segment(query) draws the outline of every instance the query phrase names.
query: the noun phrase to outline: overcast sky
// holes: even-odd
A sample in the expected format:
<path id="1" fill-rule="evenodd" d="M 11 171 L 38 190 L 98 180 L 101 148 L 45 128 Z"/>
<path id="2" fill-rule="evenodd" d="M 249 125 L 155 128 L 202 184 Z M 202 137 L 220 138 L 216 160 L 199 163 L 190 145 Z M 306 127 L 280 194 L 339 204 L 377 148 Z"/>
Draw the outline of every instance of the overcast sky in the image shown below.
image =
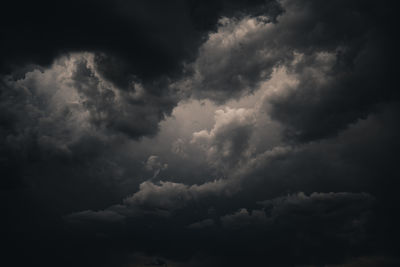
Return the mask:
<path id="1" fill-rule="evenodd" d="M 94 266 L 131 267 L 149 266 L 210 267 L 281 266 L 400 266 L 397 247 L 400 237 L 400 209 L 398 152 L 400 148 L 400 114 L 398 80 L 397 10 L 391 1 L 345 0 L 229 0 L 125 1 L 87 0 L 35 1 L 13 0 L 2 4 L 0 19 L 0 195 L 2 204 L 0 266 Z"/>

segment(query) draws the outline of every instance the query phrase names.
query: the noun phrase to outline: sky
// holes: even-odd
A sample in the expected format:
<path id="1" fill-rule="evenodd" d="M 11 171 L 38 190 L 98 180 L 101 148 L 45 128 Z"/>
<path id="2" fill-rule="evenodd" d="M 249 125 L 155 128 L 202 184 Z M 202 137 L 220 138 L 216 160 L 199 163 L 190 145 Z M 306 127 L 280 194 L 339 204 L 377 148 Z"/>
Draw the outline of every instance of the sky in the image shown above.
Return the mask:
<path id="1" fill-rule="evenodd" d="M 397 85 L 398 70 L 397 10 L 392 1 L 346 0 L 213 0 L 140 1 L 108 0 L 31 1 L 15 0 L 2 3 L 0 22 L 0 144 L 1 251 L 0 266 L 90 266 L 109 267 L 172 266 L 180 267 L 309 266 L 345 267 L 399 266 L 400 209 L 398 152 L 400 148 L 400 96 Z"/>

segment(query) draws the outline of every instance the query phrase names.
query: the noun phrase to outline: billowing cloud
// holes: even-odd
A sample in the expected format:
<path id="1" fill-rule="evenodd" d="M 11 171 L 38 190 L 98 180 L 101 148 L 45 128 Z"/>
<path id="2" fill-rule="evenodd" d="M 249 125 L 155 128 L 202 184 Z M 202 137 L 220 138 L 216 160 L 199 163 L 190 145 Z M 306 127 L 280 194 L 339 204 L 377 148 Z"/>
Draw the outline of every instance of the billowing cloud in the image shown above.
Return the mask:
<path id="1" fill-rule="evenodd" d="M 292 53 L 274 46 L 269 37 L 270 29 L 276 26 L 270 22 L 267 17 L 259 16 L 261 17 L 247 17 L 240 19 L 234 19 L 224 18 L 220 20 L 220 26 L 217 32 L 210 34 L 208 40 L 201 46 L 197 60 L 189 67 L 193 68 L 193 77 L 184 81 L 182 85 L 193 89 L 193 93 L 195 97 L 212 99 L 217 102 L 224 102 L 228 99 L 241 97 L 246 93 L 254 91 L 255 88 L 260 82 L 269 78 L 273 69 L 279 62 L 283 63 L 286 59 L 291 57 Z"/>
<path id="2" fill-rule="evenodd" d="M 335 1 L 295 0 L 141 1 L 94 1 L 59 3 L 61 9 L 49 2 L 17 1 L 3 4 L 4 15 L 0 17 L 0 145 L 0 199 L 5 205 L 0 227 L 5 255 L 0 264 L 58 266 L 320 266 L 397 265 L 400 218 L 395 211 L 400 208 L 397 155 L 400 148 L 398 121 L 400 114 L 396 75 L 398 43 L 395 39 L 396 9 L 392 3 L 375 1 L 341 0 Z"/>
<path id="3" fill-rule="evenodd" d="M 374 110 L 377 104 L 383 101 L 390 101 L 393 96 L 399 97 L 390 84 L 393 77 L 390 73 L 394 63 L 387 60 L 384 40 L 375 27 L 381 26 L 379 22 L 373 26 L 366 22 L 373 17 L 379 21 L 380 16 L 356 11 L 357 3 L 350 4 L 340 1 L 321 6 L 318 1 L 306 1 L 306 4 L 300 4 L 295 1 L 282 1 L 283 13 L 278 16 L 276 24 L 264 16 L 251 16 L 239 18 L 222 18 L 217 31 L 209 34 L 208 39 L 201 47 L 196 61 L 186 67 L 193 73 L 176 85 L 195 97 L 210 99 L 218 103 L 224 103 L 232 98 L 236 99 L 254 92 L 266 81 L 270 79 L 274 69 L 284 66 L 298 80 L 297 89 L 270 100 L 271 106 L 270 113 L 272 117 L 285 125 L 291 140 L 308 141 L 322 138 L 336 133 Z M 386 7 L 368 3 L 371 12 L 385 12 Z M 334 9 L 343 14 L 341 19 L 332 15 Z M 373 71 L 372 64 L 379 64 L 378 68 Z"/>
<path id="4" fill-rule="evenodd" d="M 253 111 L 241 108 L 242 109 L 232 109 L 228 108 L 225 110 L 217 110 L 215 114 L 215 123 L 213 128 L 209 131 L 204 130 L 193 133 L 193 138 L 191 142 L 198 144 L 205 149 L 211 163 L 222 164 L 226 164 L 226 168 L 230 168 L 234 165 L 239 164 L 241 159 L 246 158 L 246 154 L 251 154 L 249 140 L 253 131 L 255 121 Z"/>
<path id="5" fill-rule="evenodd" d="M 181 183 L 167 182 L 160 181 L 158 184 L 148 181 L 141 183 L 138 191 L 131 196 L 124 199 L 121 205 L 112 206 L 105 210 L 95 211 L 86 211 L 74 213 L 67 216 L 68 220 L 78 220 L 87 221 L 93 218 L 104 218 L 108 221 L 111 215 L 110 221 L 115 217 L 122 218 L 126 216 L 137 217 L 143 216 L 147 214 L 163 216 L 169 216 L 178 210 L 191 206 L 197 202 L 201 202 L 205 198 L 232 194 L 236 189 L 223 180 L 214 180 L 216 181 L 206 183 L 199 185 L 186 185 Z"/>
<path id="6" fill-rule="evenodd" d="M 225 13 L 236 14 L 241 11 L 263 10 L 269 14 L 272 19 L 282 11 L 276 1 L 250 1 L 243 3 L 236 1 L 223 0 L 210 2 L 198 1 L 167 3 L 160 1 L 154 1 L 150 3 L 146 1 L 129 2 L 121 1 L 112 2 L 106 1 L 91 1 L 83 3 L 76 1 L 61 4 L 65 7 L 61 11 L 47 2 L 33 4 L 28 1 L 9 2 L 4 5 L 5 14 L 1 19 L 1 25 L 8 25 L 1 33 L 4 41 L 1 47 L 1 71 L 11 71 L 28 64 L 50 65 L 53 59 L 66 52 L 94 52 L 98 54 L 96 61 L 100 71 L 111 81 L 119 86 L 128 85 L 135 76 L 143 80 L 148 80 L 168 74 L 173 75 L 180 72 L 180 68 L 183 61 L 194 57 L 197 48 L 206 32 L 212 30 L 220 15 Z M 151 20 L 146 14 L 151 14 Z"/>
<path id="7" fill-rule="evenodd" d="M 154 172 L 153 173 L 152 179 L 158 176 L 161 171 L 166 169 L 168 168 L 168 164 L 164 163 L 164 164 L 160 162 L 159 157 L 155 155 L 151 155 L 147 160 L 145 163 L 145 166 L 146 170 Z"/>
<path id="8" fill-rule="evenodd" d="M 254 210 L 250 213 L 247 209 L 243 208 L 233 214 L 223 216 L 221 219 L 222 223 L 225 227 L 232 228 L 239 228 L 252 226 L 256 226 L 260 224 L 262 224 L 266 222 L 266 216 L 264 211 L 260 210 Z"/>
<path id="9" fill-rule="evenodd" d="M 281 248 L 286 242 L 286 252 L 291 254 L 295 251 L 306 253 L 310 250 L 319 251 L 333 251 L 322 254 L 328 258 L 343 253 L 345 249 L 356 250 L 365 242 L 371 240 L 372 234 L 369 230 L 371 222 L 372 208 L 375 198 L 366 193 L 313 193 L 309 195 L 298 193 L 258 202 L 260 208 L 251 210 L 242 208 L 231 214 L 226 214 L 214 219 L 208 218 L 193 222 L 185 226 L 187 230 L 186 234 L 200 244 L 199 250 L 208 255 L 223 259 L 231 264 L 236 260 L 240 262 L 244 259 L 242 256 L 252 257 L 255 262 L 261 257 L 269 256 L 274 264 L 290 264 L 293 259 L 282 258 L 282 252 L 278 252 L 277 248 Z M 118 228 L 127 234 L 135 234 L 135 225 L 142 225 L 137 213 L 133 220 L 126 220 L 123 229 L 120 225 L 123 215 L 117 215 L 115 211 L 123 211 L 122 207 L 115 206 L 103 211 L 94 212 L 86 211 L 72 214 L 67 217 L 70 224 L 86 227 L 107 233 L 118 233 Z M 160 193 L 161 189 L 150 189 L 144 185 L 132 198 L 124 201 L 127 206 L 137 205 L 150 211 L 150 206 L 168 209 L 177 207 L 186 209 L 185 218 L 178 219 L 170 216 L 171 223 L 164 226 L 165 231 L 175 234 L 177 230 L 174 225 L 181 224 L 181 220 L 186 221 L 193 216 L 192 205 L 184 207 L 176 202 L 172 203 L 166 199 L 161 203 L 156 196 L 165 196 L 167 191 L 172 195 L 181 196 L 180 202 L 184 203 L 191 198 L 175 192 L 182 191 L 183 186 L 173 185 L 162 185 L 165 193 Z M 213 240 L 226 248 L 214 252 L 210 244 L 197 235 L 197 231 L 206 237 L 213 234 Z M 224 258 L 226 254 L 242 242 L 246 242 L 247 247 L 242 250 L 243 255 L 233 255 L 228 259 Z M 162 232 L 156 239 L 160 242 L 168 239 L 167 232 Z M 132 199 L 148 199 L 149 205 L 145 207 Z M 302 256 L 295 254 L 296 260 L 302 262 Z M 150 190 L 154 192 L 152 197 L 148 194 L 143 193 Z M 153 231 L 152 229 L 141 229 L 142 232 Z M 141 213 L 140 216 L 147 216 L 150 214 Z M 144 232 L 144 238 L 149 234 Z M 180 247 L 179 243 L 172 245 Z M 161 223 L 166 223 L 163 219 Z M 230 238 L 226 239 L 227 234 Z M 261 239 L 263 244 L 261 248 Z"/>
<path id="10" fill-rule="evenodd" d="M 204 220 L 190 224 L 189 226 L 188 224 L 188 228 L 193 229 L 200 229 L 210 227 L 214 225 L 214 221 L 211 219 L 206 219 Z"/>
<path id="11" fill-rule="evenodd" d="M 125 199 L 124 203 L 128 205 L 158 209 L 172 210 L 187 205 L 187 202 L 195 200 L 203 196 L 211 194 L 220 194 L 224 192 L 226 187 L 223 181 L 219 180 L 219 181 L 210 182 L 200 185 L 193 185 L 189 186 L 181 183 L 163 182 L 161 181 L 159 185 L 149 182 L 145 182 L 140 185 L 140 190 L 131 196 Z"/>

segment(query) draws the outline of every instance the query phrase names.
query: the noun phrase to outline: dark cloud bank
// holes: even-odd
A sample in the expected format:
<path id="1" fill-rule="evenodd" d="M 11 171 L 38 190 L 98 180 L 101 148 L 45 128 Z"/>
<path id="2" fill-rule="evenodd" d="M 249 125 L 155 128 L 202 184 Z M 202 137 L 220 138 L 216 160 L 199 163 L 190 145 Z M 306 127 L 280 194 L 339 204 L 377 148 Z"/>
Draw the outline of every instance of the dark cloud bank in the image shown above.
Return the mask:
<path id="1" fill-rule="evenodd" d="M 390 1 L 320 1 L 316 0 L 248 1 L 89 1 L 60 2 L 10 1 L 3 4 L 0 19 L 0 131 L 1 201 L 3 205 L 1 220 L 1 266 L 368 266 L 399 266 L 397 251 L 400 235 L 398 166 L 400 102 L 397 85 L 398 45 L 396 38 L 396 7 Z"/>

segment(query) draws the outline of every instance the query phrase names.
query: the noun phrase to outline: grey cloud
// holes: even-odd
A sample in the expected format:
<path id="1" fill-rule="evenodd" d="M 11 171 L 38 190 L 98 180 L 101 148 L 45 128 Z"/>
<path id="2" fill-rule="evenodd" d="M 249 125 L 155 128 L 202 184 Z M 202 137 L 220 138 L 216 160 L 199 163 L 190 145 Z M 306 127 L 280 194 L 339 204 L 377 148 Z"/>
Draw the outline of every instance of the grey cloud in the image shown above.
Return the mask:
<path id="1" fill-rule="evenodd" d="M 210 227 L 214 225 L 214 221 L 211 219 L 204 219 L 204 220 L 197 222 L 191 224 L 187 226 L 187 228 L 192 229 L 200 229 Z"/>
<path id="2" fill-rule="evenodd" d="M 270 101 L 271 107 L 269 111 L 272 117 L 286 126 L 288 140 L 304 142 L 323 138 L 336 134 L 358 119 L 363 118 L 375 110 L 377 104 L 383 101 L 392 101 L 394 96 L 397 100 L 398 95 L 392 88 L 394 62 L 386 56 L 392 48 L 379 31 L 386 32 L 391 26 L 380 16 L 387 11 L 387 7 L 373 2 L 364 3 L 369 8 L 360 12 L 358 1 L 335 1 L 322 6 L 318 1 L 305 1 L 303 4 L 295 1 L 281 1 L 284 11 L 278 18 L 276 23 L 272 23 L 261 16 L 255 17 L 223 18 L 217 31 L 210 34 L 207 41 L 201 46 L 199 54 L 195 62 L 187 66 L 193 73 L 177 83 L 178 87 L 191 88 L 188 93 L 197 98 L 207 98 L 220 103 L 252 93 L 264 82 L 270 79 L 275 68 L 285 66 L 300 80 L 296 90 Z M 292 66 L 298 54 L 303 55 L 303 59 Z M 329 54 L 330 62 L 325 62 L 320 58 Z M 317 77 L 313 77 L 314 73 L 319 73 Z M 341 13 L 341 16 L 332 15 Z"/>
<path id="3" fill-rule="evenodd" d="M 299 212 L 301 213 L 305 211 L 318 214 L 321 216 L 325 216 L 328 218 L 331 216 L 336 216 L 341 217 L 336 213 L 345 213 L 348 215 L 357 214 L 357 212 L 363 212 L 368 211 L 374 199 L 370 194 L 364 193 L 348 193 L 344 192 L 340 193 L 319 193 L 315 192 L 309 195 L 300 192 L 300 193 L 295 194 L 259 202 L 259 204 L 265 207 L 265 209 L 270 209 L 270 216 L 275 218 L 286 215 L 296 217 L 295 213 Z M 309 217 L 306 214 L 305 217 Z"/>
<path id="4" fill-rule="evenodd" d="M 121 148 L 145 135 L 153 135 L 157 132 L 159 121 L 163 118 L 166 105 L 170 109 L 169 97 L 156 97 L 146 93 L 141 84 L 136 84 L 136 89 L 130 92 L 120 90 L 102 78 L 96 71 L 93 64 L 93 55 L 88 53 L 79 53 L 60 58 L 50 67 L 39 69 L 35 68 L 16 81 L 10 76 L 2 76 L 0 107 L 2 111 L 0 122 L 6 127 L 1 127 L 0 165 L 5 174 L 1 186 L 5 189 L 13 188 L 19 190 L 23 188 L 32 188 L 32 194 L 48 198 L 70 212 L 72 208 L 68 203 L 78 209 L 89 209 L 89 205 L 100 208 L 100 203 L 119 200 L 146 178 L 138 155 Z M 89 189 L 91 194 L 83 193 Z"/>
<path id="5" fill-rule="evenodd" d="M 176 104 L 177 100 L 174 96 L 173 92 L 169 92 L 162 95 L 157 95 L 152 93 L 150 88 L 146 88 L 146 86 L 165 87 L 168 85 L 162 84 L 148 84 L 144 85 L 138 82 L 132 81 L 127 88 L 118 88 L 103 80 L 101 76 L 96 72 L 94 58 L 89 62 L 84 58 L 76 61 L 76 71 L 72 74 L 72 79 L 77 90 L 83 97 L 83 105 L 90 113 L 93 124 L 100 127 L 123 133 L 133 138 L 139 138 L 146 135 L 155 135 L 159 128 L 158 123 L 171 113 L 172 109 Z"/>
<path id="6" fill-rule="evenodd" d="M 188 156 L 186 151 L 185 148 L 185 141 L 180 138 L 179 138 L 173 142 L 171 146 L 171 151 L 176 154 L 183 158 L 186 158 Z"/>
<path id="7" fill-rule="evenodd" d="M 136 266 L 158 258 L 173 266 L 299 266 L 389 264 L 393 262 L 365 256 L 382 254 L 385 259 L 397 256 L 400 219 L 395 211 L 399 209 L 398 154 L 400 147 L 398 122 L 400 117 L 397 84 L 396 8 L 388 2 L 352 0 L 324 1 L 315 0 L 247 1 L 232 0 L 163 2 L 157 1 L 71 2 L 56 11 L 54 3 L 22 3 L 18 1 L 5 3 L 0 59 L 0 168 L 2 172 L 0 198 L 6 204 L 1 229 L 8 259 L 18 265 L 63 266 Z"/>
<path id="8" fill-rule="evenodd" d="M 247 177 L 244 186 L 255 195 L 271 194 L 271 198 L 283 190 L 296 191 L 326 191 L 330 190 L 343 191 L 361 190 L 377 194 L 383 183 L 373 181 L 386 181 L 391 184 L 396 183 L 392 173 L 395 167 L 393 160 L 383 160 L 381 155 L 393 155 L 399 146 L 396 136 L 399 130 L 390 123 L 382 125 L 383 121 L 390 122 L 399 116 L 392 106 L 383 107 L 378 114 L 372 114 L 366 119 L 359 121 L 340 133 L 337 137 L 327 140 L 299 145 L 285 146 L 280 146 L 257 155 L 240 168 L 240 175 Z M 381 171 L 373 171 L 377 168 Z"/>
<path id="9" fill-rule="evenodd" d="M 310 141 L 335 135 L 340 131 L 345 129 L 350 124 L 361 118 L 365 118 L 367 114 L 376 110 L 376 105 L 383 100 L 376 95 L 380 89 L 385 84 L 378 84 L 374 81 L 368 81 L 368 77 L 375 77 L 371 74 L 368 74 L 359 69 L 364 67 L 357 64 L 351 72 L 346 70 L 342 71 L 335 70 L 337 62 L 337 53 L 316 53 L 309 55 L 300 55 L 293 65 L 288 68 L 289 75 L 293 75 L 297 81 L 297 85 L 283 94 L 276 94 L 266 99 L 270 106 L 267 110 L 273 119 L 278 120 L 286 126 L 286 136 L 288 141 Z"/>
<path id="10" fill-rule="evenodd" d="M 224 18 L 220 20 L 220 25 L 217 32 L 209 34 L 208 40 L 201 46 L 197 60 L 188 67 L 193 71 L 193 76 L 183 80 L 179 86 L 191 88 L 193 96 L 197 98 L 207 98 L 220 103 L 226 102 L 228 99 L 240 97 L 254 91 L 261 82 L 269 78 L 275 66 L 280 63 L 284 63 L 288 59 L 292 58 L 292 52 L 276 46 L 272 39 L 274 37 L 270 29 L 277 26 L 269 21 L 266 17 L 261 16 L 259 17 L 246 17 L 239 19 L 234 19 Z"/>
<path id="11" fill-rule="evenodd" d="M 187 185 L 180 183 L 166 182 L 160 181 L 159 185 L 149 182 L 143 182 L 140 186 L 140 190 L 131 196 L 125 199 L 124 203 L 128 205 L 134 205 L 153 208 L 166 209 L 173 209 L 180 208 L 186 205 L 188 201 L 192 201 L 208 195 L 221 194 L 229 194 L 231 189 L 225 180 L 217 180 L 198 185 Z"/>
<path id="12" fill-rule="evenodd" d="M 168 241 L 171 234 L 176 242 L 171 243 L 171 246 L 180 247 L 185 243 L 186 238 L 193 240 L 193 246 L 188 254 L 193 256 L 195 251 L 215 257 L 214 261 L 223 260 L 222 266 L 240 266 L 245 261 L 258 262 L 267 255 L 270 259 L 273 266 L 278 265 L 288 266 L 292 263 L 301 264 L 310 264 L 315 263 L 322 259 L 328 261 L 345 258 L 344 253 L 351 251 L 356 251 L 367 242 L 371 242 L 373 237 L 369 227 L 371 223 L 372 207 L 376 199 L 367 193 L 314 193 L 310 194 L 298 193 L 266 200 L 257 204 L 263 208 L 251 209 L 243 208 L 215 219 L 208 218 L 193 222 L 194 214 L 193 206 L 179 207 L 186 211 L 178 214 L 166 220 L 161 217 L 151 217 L 151 225 L 161 227 L 161 232 L 155 228 L 146 226 L 150 221 L 141 219 L 137 215 L 128 215 L 129 206 L 114 206 L 105 211 L 96 212 L 88 211 L 69 215 L 68 218 L 78 221 L 84 226 L 92 225 L 92 229 L 99 229 L 109 234 L 122 229 L 120 236 L 133 236 L 153 249 Z M 99 227 L 114 220 L 114 212 L 125 213 L 126 218 L 124 228 L 113 227 L 105 228 Z M 103 216 L 107 217 L 104 222 L 92 220 Z M 318 253 L 316 258 L 308 256 L 310 252 Z M 283 256 L 286 254 L 295 255 L 289 259 Z M 168 260 L 174 261 L 174 257 L 165 255 Z M 181 224 L 188 220 L 191 224 Z M 151 235 L 153 242 L 147 240 Z M 140 205 L 136 202 L 129 205 Z M 185 235 L 179 235 L 183 230 Z M 239 246 L 246 243 L 246 247 Z"/>
<path id="13" fill-rule="evenodd" d="M 215 180 L 215 181 L 197 185 L 188 185 L 180 183 L 168 182 L 159 181 L 159 183 L 155 183 L 148 181 L 141 183 L 138 191 L 131 196 L 124 199 L 122 204 L 112 206 L 104 210 L 96 211 L 88 211 L 73 213 L 67 217 L 72 218 L 79 218 L 85 222 L 88 213 L 92 216 L 88 219 L 94 217 L 101 219 L 103 214 L 119 214 L 124 217 L 139 217 L 148 215 L 165 216 L 170 216 L 176 211 L 187 207 L 205 198 L 214 196 L 229 195 L 237 189 L 235 188 L 224 180 Z M 97 212 L 100 215 L 96 216 Z"/>
<path id="14" fill-rule="evenodd" d="M 300 264 L 310 265 L 323 261 L 340 260 L 345 259 L 350 250 L 354 253 L 364 247 L 368 247 L 374 239 L 374 233 L 369 229 L 373 223 L 372 216 L 373 204 L 375 200 L 371 195 L 364 193 L 313 193 L 309 195 L 299 193 L 269 200 L 262 202 L 264 209 L 255 209 L 250 212 L 246 209 L 241 209 L 235 213 L 222 216 L 221 220 L 225 230 L 231 235 L 235 234 L 241 238 L 229 246 L 230 254 L 236 245 L 246 243 L 249 248 L 249 252 L 244 249 L 241 251 L 256 258 L 264 258 L 266 254 L 270 256 L 271 262 L 277 266 L 283 265 Z M 310 252 L 316 257 L 304 256 Z M 289 260 L 284 257 L 289 254 L 293 256 Z M 242 257 L 232 257 L 238 259 Z"/>
<path id="15" fill-rule="evenodd" d="M 237 229 L 247 227 L 253 227 L 259 225 L 265 224 L 267 220 L 266 213 L 262 210 L 254 210 L 250 212 L 247 209 L 243 208 L 236 212 L 236 213 L 228 215 L 221 217 L 221 221 L 223 226 L 228 228 Z"/>
<path id="16" fill-rule="evenodd" d="M 254 129 L 255 120 L 254 111 L 250 109 L 234 109 L 226 108 L 226 110 L 217 110 L 215 114 L 215 125 L 210 131 L 204 130 L 193 133 L 193 138 L 191 142 L 199 145 L 205 148 L 207 156 L 211 164 L 215 164 L 221 171 L 225 168 L 228 169 L 240 163 L 251 154 L 251 148 L 249 142 Z"/>
<path id="17" fill-rule="evenodd" d="M 166 169 L 168 168 L 168 164 L 164 163 L 161 163 L 158 156 L 154 155 L 149 156 L 149 157 L 144 164 L 145 164 L 145 168 L 149 171 L 152 171 L 153 173 L 152 179 L 158 176 L 161 171 Z"/>
<path id="18" fill-rule="evenodd" d="M 241 11 L 256 9 L 266 12 L 273 18 L 280 13 L 279 4 L 275 1 L 248 1 L 244 3 L 240 1 L 180 1 L 169 3 L 162 1 L 138 1 L 132 2 L 118 1 L 114 2 L 104 1 L 89 1 L 83 3 L 76 0 L 61 4 L 65 7 L 61 11 L 47 2 L 33 4 L 28 1 L 22 1 L 5 3 L 4 7 L 5 13 L 1 20 L 2 25 L 9 25 L 1 30 L 3 36 L 0 72 L 12 71 L 28 64 L 50 65 L 54 59 L 66 52 L 79 52 L 84 51 L 95 52 L 102 55 L 99 64 L 110 80 L 119 85 L 126 85 L 130 79 L 132 74 L 139 76 L 141 80 L 152 80 L 165 74 L 176 75 L 180 72 L 181 65 L 184 60 L 189 60 L 194 57 L 196 49 L 207 31 L 212 30 L 220 15 L 228 13 L 233 15 Z M 146 14 L 151 14 L 151 20 Z"/>
<path id="19" fill-rule="evenodd" d="M 269 200 L 257 202 L 264 208 L 261 211 L 256 209 L 249 212 L 246 208 L 241 209 L 235 213 L 226 215 L 221 218 L 222 224 L 226 227 L 235 229 L 246 228 L 250 228 L 259 225 L 264 225 L 267 231 L 272 231 L 276 227 L 282 227 L 288 230 L 292 230 L 301 231 L 307 228 L 309 224 L 319 228 L 333 231 L 338 234 L 343 230 L 343 234 L 366 230 L 362 228 L 371 214 L 372 203 L 376 200 L 370 194 L 364 193 L 313 193 L 309 195 L 300 192 L 300 193 L 284 196 Z"/>
<path id="20" fill-rule="evenodd" d="M 92 54 L 73 54 L 68 57 L 61 58 L 50 67 L 41 71 L 35 70 L 27 73 L 24 78 L 16 81 L 9 76 L 3 77 L 1 107 L 7 114 L 3 123 L 10 124 L 4 133 L 5 139 L 14 140 L 14 144 L 17 149 L 19 143 L 23 144 L 23 140 L 29 138 L 36 139 L 39 147 L 51 147 L 63 153 L 68 153 L 68 147 L 81 138 L 88 136 L 105 140 L 114 134 L 123 133 L 130 137 L 137 139 L 145 135 L 154 135 L 158 130 L 158 123 L 165 115 L 170 113 L 175 103 L 172 96 L 159 97 L 148 94 L 141 84 L 134 84 L 131 92 L 122 91 L 108 83 L 93 68 Z"/>
<path id="21" fill-rule="evenodd" d="M 271 116 L 287 126 L 288 140 L 307 141 L 319 139 L 334 135 L 359 119 L 364 118 L 370 113 L 376 111 L 376 105 L 382 102 L 389 102 L 399 96 L 392 88 L 393 76 L 391 71 L 394 62 L 386 56 L 391 53 L 392 46 L 381 33 L 390 31 L 391 25 L 388 21 L 382 18 L 382 14 L 389 13 L 387 5 L 382 5 L 375 2 L 360 3 L 356 1 L 333 1 L 323 6 L 317 1 L 308 1 L 304 5 L 294 1 L 284 1 L 283 5 L 286 11 L 278 20 L 282 31 L 277 32 L 277 41 L 293 47 L 294 51 L 304 54 L 304 58 L 292 69 L 294 74 L 298 76 L 299 84 L 296 90 L 281 98 L 272 100 Z M 365 5 L 365 10 L 358 10 L 359 5 Z M 335 9 L 342 15 L 337 17 Z M 328 61 L 324 57 L 331 57 Z"/>

